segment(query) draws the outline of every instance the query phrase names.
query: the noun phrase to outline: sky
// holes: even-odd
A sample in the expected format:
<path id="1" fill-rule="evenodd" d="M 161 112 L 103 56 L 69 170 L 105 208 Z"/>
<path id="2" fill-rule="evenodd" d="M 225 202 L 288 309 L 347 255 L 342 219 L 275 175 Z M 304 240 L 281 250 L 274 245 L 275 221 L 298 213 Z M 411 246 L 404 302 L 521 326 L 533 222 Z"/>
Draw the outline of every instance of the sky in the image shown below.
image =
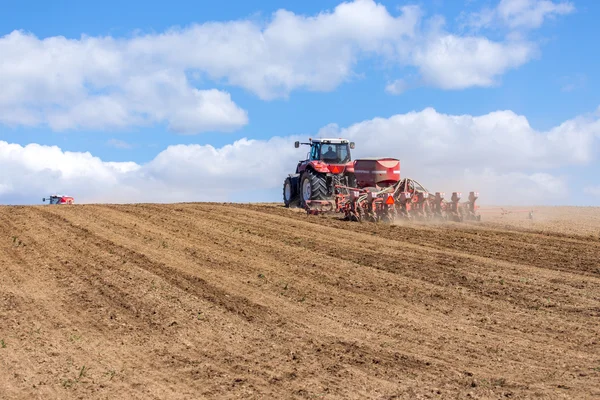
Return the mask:
<path id="1" fill-rule="evenodd" d="M 418 180 L 431 191 L 479 191 L 481 204 L 600 206 L 600 53 L 596 50 L 600 1 L 558 0 L 306 1 L 290 2 L 260 1 L 96 1 L 25 1 L 4 3 L 0 19 L 0 204 L 40 204 L 42 197 L 58 193 L 74 196 L 77 203 L 185 202 L 192 201 L 281 202 L 283 180 L 306 154 L 306 148 L 294 149 L 293 142 L 311 137 L 345 137 L 357 142 L 353 157 L 390 156 L 401 160 L 401 174 Z"/>

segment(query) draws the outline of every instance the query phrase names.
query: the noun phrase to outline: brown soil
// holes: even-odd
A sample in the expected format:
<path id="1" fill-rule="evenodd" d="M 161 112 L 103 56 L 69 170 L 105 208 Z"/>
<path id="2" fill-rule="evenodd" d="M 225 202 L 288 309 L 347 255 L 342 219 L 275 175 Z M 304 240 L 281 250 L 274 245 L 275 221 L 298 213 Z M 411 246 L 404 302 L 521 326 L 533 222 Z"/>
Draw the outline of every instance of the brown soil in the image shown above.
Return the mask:
<path id="1" fill-rule="evenodd" d="M 379 398 L 598 398 L 600 394 L 600 230 L 599 209 L 575 209 L 561 217 L 561 208 L 546 222 L 514 213 L 514 219 L 479 223 L 413 224 L 390 225 L 346 222 L 330 217 L 310 216 L 274 205 L 205 204 L 0 207 L 0 397 L 13 399 L 87 398 L 170 399 L 224 398 Z"/>

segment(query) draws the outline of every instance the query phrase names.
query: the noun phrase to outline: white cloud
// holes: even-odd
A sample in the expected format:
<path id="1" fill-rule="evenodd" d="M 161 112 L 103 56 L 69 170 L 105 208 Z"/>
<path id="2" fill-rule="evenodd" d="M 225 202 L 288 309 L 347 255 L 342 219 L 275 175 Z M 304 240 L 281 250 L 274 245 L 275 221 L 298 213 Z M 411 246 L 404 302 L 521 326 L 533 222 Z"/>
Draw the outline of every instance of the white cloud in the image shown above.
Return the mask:
<path id="1" fill-rule="evenodd" d="M 386 85 L 385 90 L 389 93 L 394 95 L 398 95 L 403 93 L 407 88 L 407 83 L 402 79 L 398 79 Z"/>
<path id="2" fill-rule="evenodd" d="M 494 85 L 498 76 L 503 74 L 508 70 L 522 65 L 531 59 L 536 53 L 536 48 L 533 44 L 521 41 L 499 43 L 480 37 L 463 37 L 447 34 L 429 38 L 422 47 L 417 49 L 414 54 L 414 62 L 418 67 L 425 81 L 430 84 L 445 89 L 462 89 L 474 86 L 485 87 Z"/>
<path id="3" fill-rule="evenodd" d="M 567 180 L 561 173 L 561 167 L 588 164 L 597 156 L 594 146 L 598 144 L 596 136 L 600 134 L 600 119 L 596 116 L 581 116 L 565 122 L 547 132 L 536 131 L 529 124 L 526 118 L 511 111 L 499 111 L 480 116 L 442 114 L 430 108 L 421 111 L 364 121 L 340 130 L 334 125 L 327 126 L 320 132 L 321 136 L 347 137 L 357 142 L 356 157 L 371 156 L 393 156 L 400 159 L 402 176 L 416 179 L 432 191 L 481 191 L 482 201 L 488 204 L 542 204 L 571 200 L 566 196 Z"/>
<path id="4" fill-rule="evenodd" d="M 212 79 L 225 79 L 228 83 L 246 88 L 264 99 L 285 97 L 293 90 L 301 88 L 318 91 L 330 91 L 353 75 L 352 66 L 360 56 L 374 54 L 395 55 L 395 46 L 401 46 L 417 34 L 416 29 L 421 17 L 421 12 L 418 7 L 402 7 L 400 16 L 393 17 L 385 7 L 370 0 L 360 0 L 339 5 L 331 12 L 322 12 L 315 16 L 301 16 L 285 10 L 276 11 L 271 20 L 263 26 L 249 21 L 242 21 L 196 25 L 186 30 L 169 32 L 158 36 L 147 36 L 134 40 L 131 45 L 133 50 L 150 54 L 164 49 L 166 57 L 174 62 L 204 71 Z M 188 51 L 193 48 L 201 49 L 201 51 Z"/>
<path id="5" fill-rule="evenodd" d="M 480 167 L 500 168 L 504 171 L 515 172 L 530 168 L 542 169 L 553 168 L 565 165 L 579 165 L 587 163 L 592 159 L 594 135 L 600 131 L 600 120 L 591 116 L 576 118 L 565 122 L 547 132 L 538 132 L 531 127 L 526 118 L 511 111 L 499 111 L 479 116 L 442 114 L 431 108 L 420 111 L 396 115 L 389 118 L 377 118 L 361 122 L 335 132 L 331 126 L 327 127 L 327 135 L 347 137 L 357 142 L 357 154 L 362 156 L 373 155 L 381 155 L 382 150 L 395 148 L 411 175 L 417 175 L 422 168 L 442 169 Z"/>
<path id="6" fill-rule="evenodd" d="M 38 198 L 55 192 L 73 195 L 77 202 L 134 202 L 147 201 L 166 202 L 181 201 L 226 200 L 234 193 L 248 191 L 255 193 L 273 187 L 275 180 L 283 182 L 282 171 L 294 168 L 297 161 L 292 139 L 274 138 L 267 141 L 258 141 L 243 139 L 218 149 L 208 145 L 177 145 L 168 147 L 147 164 L 141 165 L 134 162 L 105 162 L 89 153 L 65 152 L 55 146 L 44 146 L 36 144 L 21 146 L 0 141 L 0 168 L 4 172 L 0 178 L 0 202 L 35 202 Z"/>
<path id="7" fill-rule="evenodd" d="M 480 116 L 443 114 L 429 108 L 421 111 L 364 121 L 342 129 L 333 124 L 326 126 L 319 132 L 319 136 L 342 136 L 353 140 L 358 144 L 353 156 L 392 156 L 400 159 L 402 176 L 416 178 L 431 191 L 480 191 L 482 204 L 548 204 L 573 201 L 568 176 L 562 171 L 565 166 L 587 165 L 597 159 L 596 151 L 600 134 L 600 116 L 593 114 L 576 117 L 546 132 L 540 132 L 532 129 L 526 118 L 511 111 L 499 111 Z M 160 202 L 245 199 L 279 201 L 282 182 L 287 173 L 293 172 L 299 159 L 305 157 L 306 149 L 294 149 L 293 141 L 307 139 L 296 137 L 275 137 L 268 140 L 240 140 L 220 148 L 204 145 L 171 145 L 143 166 L 132 162 L 106 162 L 88 153 L 63 152 L 60 148 L 31 144 L 25 147 L 0 141 L 0 203 L 32 202 L 52 192 L 65 192 L 74 196 L 78 202 Z"/>
<path id="8" fill-rule="evenodd" d="M 502 0 L 499 4 L 497 8 L 499 14 L 503 20 L 509 27 L 514 28 L 519 27 L 536 28 L 541 26 L 545 18 L 551 18 L 557 15 L 561 15 L 568 14 L 574 11 L 574 7 L 572 3 L 567 1 L 555 2 L 547 0 Z"/>
<path id="9" fill-rule="evenodd" d="M 244 126 L 248 120 L 246 112 L 233 103 L 228 93 L 215 90 L 199 90 L 190 86 L 183 69 L 171 68 L 160 61 L 146 60 L 128 51 L 128 41 L 109 38 L 96 38 L 84 37 L 78 41 L 55 36 L 41 40 L 31 35 L 16 31 L 0 38 L 0 54 L 4 55 L 0 69 L 0 122 L 10 125 L 20 124 L 27 125 L 48 124 L 53 130 L 82 129 L 113 129 L 167 122 L 172 130 L 182 133 L 196 133 L 209 130 L 228 131 Z"/>
<path id="10" fill-rule="evenodd" d="M 546 19 L 554 18 L 559 15 L 564 15 L 572 13 L 575 9 L 573 3 L 569 1 L 531 0 L 501 0 L 495 8 L 485 8 L 478 12 L 467 15 L 465 25 L 473 27 L 477 29 L 499 26 L 504 26 L 510 29 L 531 29 L 538 28 L 543 24 Z"/>
<path id="11" fill-rule="evenodd" d="M 487 205 L 541 205 L 562 204 L 574 201 L 568 189 L 567 179 L 563 176 L 557 176 L 542 172 L 504 172 L 503 169 L 486 167 L 481 169 L 465 169 L 462 173 L 459 171 L 442 174 L 435 174 L 432 169 L 428 169 L 430 178 L 427 182 L 422 182 L 428 189 L 439 188 L 448 195 L 454 191 L 462 192 L 465 199 L 469 191 L 476 191 L 480 193 L 480 203 Z"/>
<path id="12" fill-rule="evenodd" d="M 388 65 L 413 67 L 419 70 L 428 84 L 445 89 L 493 85 L 500 75 L 529 61 L 535 54 L 536 46 L 522 38 L 499 42 L 480 36 L 463 36 L 443 31 L 443 18 L 437 16 L 423 20 L 424 11 L 417 6 L 403 6 L 396 17 L 386 7 L 371 0 L 357 0 L 339 4 L 335 9 L 310 16 L 299 15 L 285 10 L 277 10 L 266 23 L 244 20 L 197 24 L 160 33 L 123 38 L 84 36 L 76 40 L 58 36 L 41 39 L 29 33 L 15 31 L 0 38 L 0 88 L 0 124 L 34 126 L 47 123 L 54 130 L 83 129 L 119 129 L 165 123 L 174 131 L 187 134 L 209 131 L 231 131 L 248 124 L 248 115 L 223 91 L 204 87 L 212 81 L 244 88 L 265 100 L 287 97 L 293 90 L 329 91 L 355 77 L 354 66 L 358 61 L 371 57 L 382 59 Z M 511 20 L 530 14 L 540 15 L 535 7 L 516 8 L 514 1 L 497 8 Z M 398 91 L 401 87 L 398 81 L 387 90 Z M 545 10 L 542 15 L 561 12 Z"/>

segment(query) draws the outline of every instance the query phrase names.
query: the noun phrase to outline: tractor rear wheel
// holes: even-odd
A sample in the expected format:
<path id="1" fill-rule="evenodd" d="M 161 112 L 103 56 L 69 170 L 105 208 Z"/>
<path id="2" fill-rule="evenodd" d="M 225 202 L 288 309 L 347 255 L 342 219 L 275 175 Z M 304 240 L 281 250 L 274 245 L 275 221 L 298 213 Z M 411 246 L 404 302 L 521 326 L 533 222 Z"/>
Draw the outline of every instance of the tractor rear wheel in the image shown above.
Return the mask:
<path id="1" fill-rule="evenodd" d="M 298 193 L 295 193 L 295 191 L 292 185 L 292 179 L 289 177 L 285 179 L 283 187 L 283 199 L 285 207 L 289 207 L 294 203 L 295 203 L 298 197 Z"/>
<path id="2" fill-rule="evenodd" d="M 327 196 L 327 190 L 326 179 L 324 175 L 316 173 L 311 170 L 307 170 L 302 176 L 300 191 L 302 206 L 306 206 L 306 201 L 311 200 L 324 200 Z"/>

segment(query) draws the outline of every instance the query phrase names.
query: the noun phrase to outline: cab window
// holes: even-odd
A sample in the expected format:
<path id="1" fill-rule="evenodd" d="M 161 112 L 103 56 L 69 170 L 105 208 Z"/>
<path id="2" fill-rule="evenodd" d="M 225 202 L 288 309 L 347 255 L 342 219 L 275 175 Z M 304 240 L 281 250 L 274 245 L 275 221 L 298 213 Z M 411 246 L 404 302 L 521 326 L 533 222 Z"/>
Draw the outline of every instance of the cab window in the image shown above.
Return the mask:
<path id="1" fill-rule="evenodd" d="M 320 153 L 321 143 L 313 143 L 311 150 L 310 159 L 313 160 L 318 160 L 320 157 Z"/>

